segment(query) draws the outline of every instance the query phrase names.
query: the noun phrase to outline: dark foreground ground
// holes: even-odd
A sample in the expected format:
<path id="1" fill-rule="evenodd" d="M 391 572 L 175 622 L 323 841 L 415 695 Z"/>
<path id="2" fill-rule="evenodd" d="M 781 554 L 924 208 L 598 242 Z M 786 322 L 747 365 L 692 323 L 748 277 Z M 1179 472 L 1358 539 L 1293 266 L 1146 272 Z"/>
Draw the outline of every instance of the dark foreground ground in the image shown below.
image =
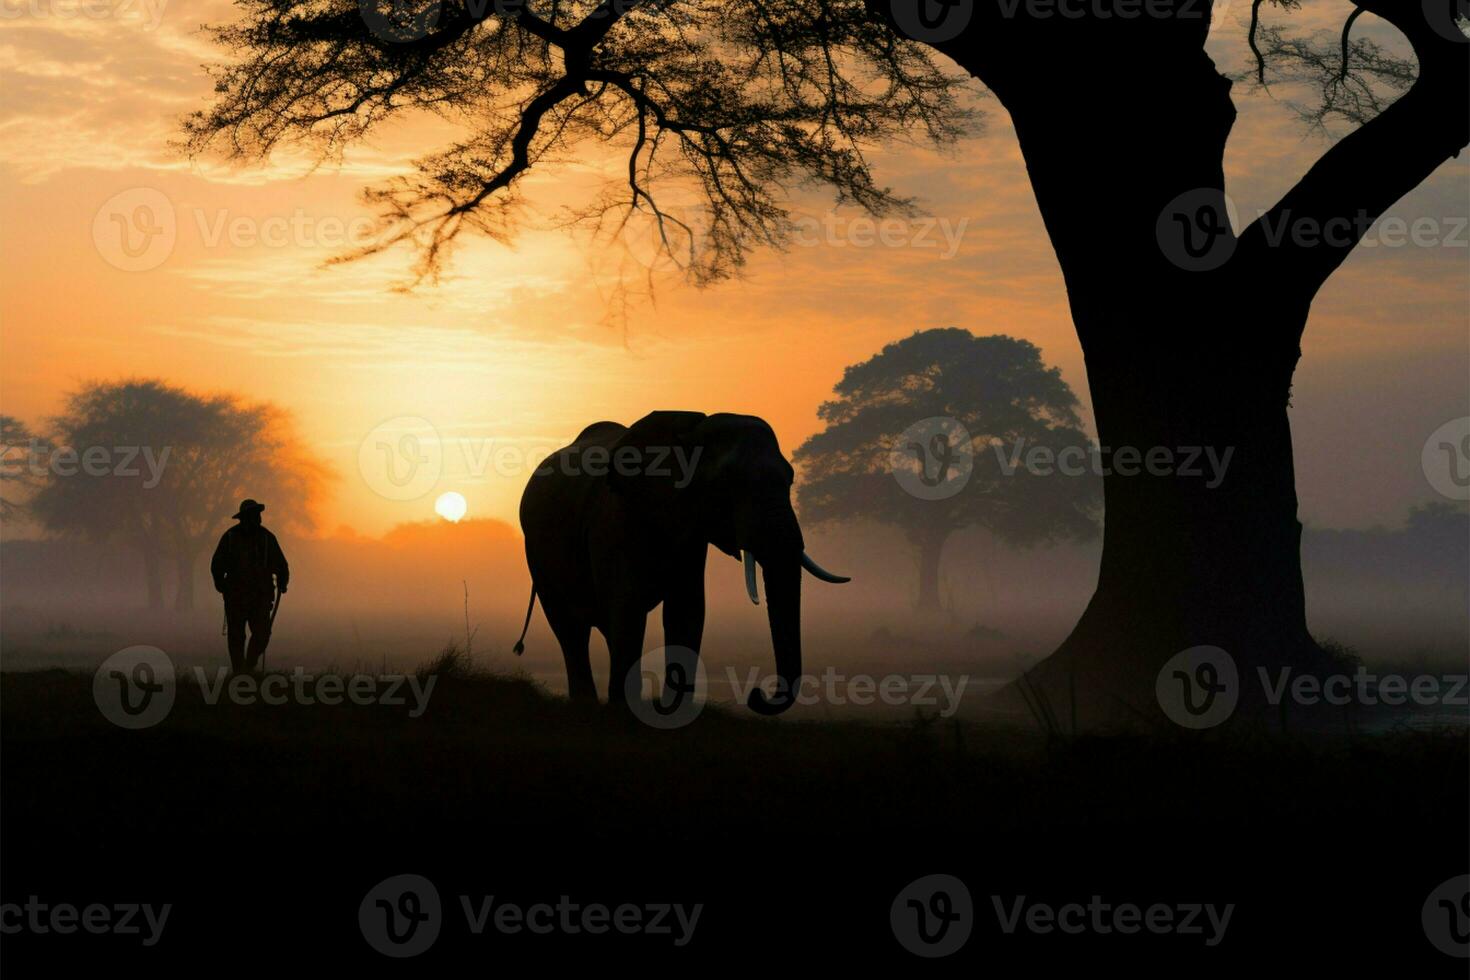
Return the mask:
<path id="1" fill-rule="evenodd" d="M 368 976 L 389 973 L 524 975 L 575 960 L 628 972 L 716 967 L 713 975 L 964 970 L 1039 977 L 1069 973 L 1180 976 L 1267 970 L 1269 976 L 1466 976 L 1466 963 L 1432 946 L 1423 915 L 1435 887 L 1470 870 L 1470 763 L 1464 731 L 1308 736 L 1238 732 L 1045 740 L 1027 729 L 921 721 L 898 725 L 762 722 L 739 711 L 707 711 L 688 728 L 661 732 L 602 711 L 581 711 L 521 680 L 443 675 L 422 718 L 400 706 L 208 704 L 185 684 L 168 718 L 146 730 L 124 731 L 100 715 L 89 674 L 5 673 L 0 684 L 0 902 L 6 903 L 2 959 L 18 978 L 80 960 L 128 975 Z M 646 923 L 662 904 L 703 905 L 691 936 L 637 931 L 569 929 L 474 932 L 462 900 L 475 910 L 491 895 L 496 906 L 633 906 Z M 908 951 L 894 932 L 894 901 L 913 880 L 938 873 L 960 878 L 970 894 L 969 939 L 949 957 L 925 960 Z M 1200 911 L 1189 932 L 1119 931 L 1110 912 L 1088 913 L 1082 933 L 1004 927 L 1017 902 L 1034 906 L 1168 906 L 1176 923 L 1196 904 L 1234 907 L 1221 937 Z M 18 928 L 27 904 L 121 907 L 134 903 L 172 906 L 160 934 L 99 934 Z M 432 895 L 412 903 L 374 888 L 397 875 L 422 875 L 438 894 L 437 937 L 414 958 L 390 959 L 368 942 L 363 921 L 386 923 L 388 910 L 432 917 Z M 963 916 L 963 896 L 898 905 L 899 928 L 912 934 L 922 907 L 936 937 L 941 916 Z M 1449 906 L 1429 913 L 1464 931 L 1470 920 Z"/>

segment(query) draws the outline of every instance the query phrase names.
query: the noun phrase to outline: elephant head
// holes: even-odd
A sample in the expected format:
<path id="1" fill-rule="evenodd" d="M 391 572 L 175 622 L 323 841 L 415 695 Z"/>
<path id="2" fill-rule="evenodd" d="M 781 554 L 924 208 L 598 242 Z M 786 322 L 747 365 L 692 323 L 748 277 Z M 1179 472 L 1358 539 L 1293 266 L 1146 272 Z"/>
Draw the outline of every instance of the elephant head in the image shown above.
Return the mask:
<path id="1" fill-rule="evenodd" d="M 677 538 L 702 540 L 744 563 L 746 587 L 752 602 L 758 604 L 757 567 L 763 576 L 778 682 L 774 698 L 757 689 L 750 693 L 747 706 L 763 715 L 777 715 L 793 705 L 802 673 L 800 598 L 802 570 L 825 582 L 844 583 L 850 579 L 826 572 L 805 553 L 802 533 L 790 497 L 795 471 L 782 454 L 775 433 L 764 420 L 750 415 L 654 412 L 633 425 L 613 449 L 609 478 L 616 490 L 642 509 L 644 517 Z"/>

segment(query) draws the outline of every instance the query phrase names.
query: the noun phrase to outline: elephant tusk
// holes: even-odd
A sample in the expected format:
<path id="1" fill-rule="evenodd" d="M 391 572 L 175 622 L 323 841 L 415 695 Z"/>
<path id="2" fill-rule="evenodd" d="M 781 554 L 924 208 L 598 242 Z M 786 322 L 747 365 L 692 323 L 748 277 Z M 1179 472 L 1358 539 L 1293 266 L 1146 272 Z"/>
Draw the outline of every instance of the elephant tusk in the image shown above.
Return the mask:
<path id="1" fill-rule="evenodd" d="M 825 570 L 803 552 L 801 562 L 803 568 L 819 580 L 833 584 L 843 584 L 851 581 L 850 577 L 836 575 Z"/>
<path id="2" fill-rule="evenodd" d="M 749 550 L 743 552 L 743 558 L 745 577 L 745 581 L 747 592 L 753 604 L 759 605 L 759 596 L 757 588 L 756 559 Z"/>

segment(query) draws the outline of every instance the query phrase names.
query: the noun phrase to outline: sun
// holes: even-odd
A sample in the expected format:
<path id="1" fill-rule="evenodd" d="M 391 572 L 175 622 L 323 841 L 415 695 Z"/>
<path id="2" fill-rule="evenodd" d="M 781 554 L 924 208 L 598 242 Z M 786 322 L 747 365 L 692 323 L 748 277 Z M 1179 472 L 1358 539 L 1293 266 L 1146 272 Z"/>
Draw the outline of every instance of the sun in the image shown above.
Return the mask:
<path id="1" fill-rule="evenodd" d="M 467 503 L 465 497 L 458 492 L 450 491 L 439 496 L 435 503 L 435 511 L 438 515 L 452 523 L 458 523 L 467 513 Z"/>

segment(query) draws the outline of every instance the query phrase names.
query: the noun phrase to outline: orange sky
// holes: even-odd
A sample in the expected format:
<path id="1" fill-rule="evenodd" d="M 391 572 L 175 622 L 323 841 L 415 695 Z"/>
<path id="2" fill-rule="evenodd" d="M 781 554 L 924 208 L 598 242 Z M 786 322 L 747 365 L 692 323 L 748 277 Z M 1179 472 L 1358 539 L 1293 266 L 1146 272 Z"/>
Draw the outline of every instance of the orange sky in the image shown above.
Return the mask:
<path id="1" fill-rule="evenodd" d="M 460 490 L 472 515 L 513 520 L 528 458 L 602 417 L 629 422 L 654 407 L 751 412 L 769 418 L 789 452 L 816 427 L 815 409 L 846 366 L 912 330 L 949 325 L 1031 338 L 1086 400 L 1084 372 L 1056 267 L 1005 114 L 989 99 L 987 132 L 947 155 L 910 150 L 875 155 L 881 181 L 920 196 L 930 215 L 958 239 L 890 228 L 886 246 L 847 213 L 820 240 L 756 258 L 746 280 L 697 291 L 660 272 L 655 302 L 638 301 L 623 319 L 608 316 L 618 276 L 638 281 L 642 240 L 595 243 L 554 230 L 529 230 L 512 250 L 482 240 L 462 249 L 447 281 L 403 297 L 386 292 L 410 265 L 402 252 L 323 270 L 321 261 L 340 250 L 342 228 L 364 216 L 356 192 L 442 142 L 444 129 L 407 123 L 352 155 L 342 168 L 308 173 L 290 158 L 248 172 L 188 163 L 167 147 L 180 114 L 201 104 L 209 88 L 197 65 L 214 57 L 196 25 L 233 16 L 218 0 L 117 0 L 113 16 L 92 17 L 38 0 L 6 6 L 0 25 L 0 167 L 3 171 L 3 304 L 0 308 L 0 410 L 39 425 L 78 380 L 135 374 L 271 400 L 294 410 L 306 439 L 340 475 L 324 522 L 376 534 L 399 522 L 429 518 L 437 493 Z M 1423 439 L 1444 421 L 1470 412 L 1470 340 L 1466 232 L 1454 246 L 1360 249 L 1317 299 L 1293 398 L 1303 516 L 1311 523 L 1348 526 L 1398 522 L 1408 506 L 1434 498 L 1418 466 Z M 1301 131 L 1285 103 L 1237 91 L 1240 115 L 1227 159 L 1230 193 L 1245 217 L 1269 206 L 1326 145 Z M 374 458 L 375 427 L 398 416 L 426 419 L 441 438 L 443 470 L 422 497 L 403 501 L 359 455 Z M 125 272 L 109 217 L 119 201 L 173 209 L 174 245 L 153 268 Z M 1446 233 L 1466 215 L 1470 165 L 1459 159 L 1395 207 L 1395 215 L 1433 218 Z M 549 224 L 561 206 L 586 200 L 613 164 L 609 159 L 535 174 L 526 192 Z M 1227 71 L 1243 66 L 1239 1 L 1210 45 Z M 1334 23 L 1350 5 L 1309 0 L 1303 22 Z M 1098 90 L 1098 111 L 1126 111 L 1123 97 Z M 825 221 L 826 198 L 805 196 L 800 210 Z M 1097 187 L 1098 221 L 1108 221 L 1108 188 Z"/>

